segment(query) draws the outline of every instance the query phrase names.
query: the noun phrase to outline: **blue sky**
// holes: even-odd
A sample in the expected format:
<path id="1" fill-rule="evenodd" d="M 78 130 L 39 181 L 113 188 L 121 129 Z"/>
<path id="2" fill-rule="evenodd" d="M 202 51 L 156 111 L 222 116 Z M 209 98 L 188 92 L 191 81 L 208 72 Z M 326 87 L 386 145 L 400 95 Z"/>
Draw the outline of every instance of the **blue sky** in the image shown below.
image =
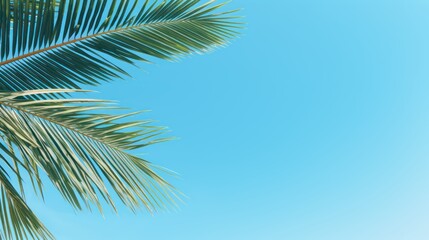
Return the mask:
<path id="1" fill-rule="evenodd" d="M 429 1 L 370 0 L 294 0 L 249 1 L 234 0 L 227 8 L 241 7 L 247 25 L 241 36 L 228 47 L 203 56 L 195 55 L 176 63 L 158 61 L 152 65 L 142 65 L 143 69 L 130 68 L 134 78 L 103 85 L 93 97 L 118 100 L 121 104 L 134 110 L 151 109 L 144 117 L 158 120 L 158 124 L 169 126 L 173 134 L 181 139 L 144 149 L 146 159 L 180 173 L 180 179 L 170 179 L 187 196 L 179 211 L 150 215 L 143 211 L 136 215 L 122 206 L 118 216 L 108 211 L 103 217 L 96 212 L 75 212 L 52 188 L 48 188 L 45 204 L 33 198 L 29 204 L 59 239 L 150 240 L 355 240 L 410 240 L 429 239 L 429 201 L 429 31 Z"/>

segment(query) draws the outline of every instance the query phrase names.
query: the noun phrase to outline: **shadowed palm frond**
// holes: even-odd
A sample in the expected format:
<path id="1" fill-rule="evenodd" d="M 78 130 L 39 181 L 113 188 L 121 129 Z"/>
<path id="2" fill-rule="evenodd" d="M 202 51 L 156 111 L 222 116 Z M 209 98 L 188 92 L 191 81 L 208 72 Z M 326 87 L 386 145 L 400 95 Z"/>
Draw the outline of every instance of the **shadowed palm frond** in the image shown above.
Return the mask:
<path id="1" fill-rule="evenodd" d="M 233 11 L 221 12 L 217 11 L 225 4 L 214 4 L 214 0 L 199 6 L 199 0 L 141 1 L 117 0 L 59 0 L 34 1 L 18 0 L 0 0 L 0 89 L 18 91 L 32 89 L 61 88 L 80 88 L 81 84 L 97 85 L 102 81 L 107 81 L 122 76 L 127 73 L 108 59 L 116 59 L 133 64 L 137 61 L 149 62 L 149 57 L 173 60 L 190 53 L 204 52 L 224 44 L 236 35 L 235 29 L 240 26 L 231 14 Z"/>
<path id="2" fill-rule="evenodd" d="M 97 113 L 97 111 L 113 108 L 105 101 L 86 99 L 68 99 L 28 100 L 26 96 L 45 94 L 74 92 L 78 90 L 38 90 L 18 92 L 0 92 L 0 130 L 4 144 L 0 144 L 0 148 L 10 159 L 4 157 L 0 159 L 5 164 L 11 161 L 10 167 L 18 178 L 19 186 L 22 186 L 21 179 L 22 172 L 28 173 L 36 191 L 42 193 L 41 172 L 45 173 L 60 192 L 74 207 L 80 209 L 84 206 L 90 207 L 92 202 L 102 211 L 101 198 L 115 209 L 115 205 L 109 192 L 110 187 L 126 206 L 134 210 L 142 205 L 152 212 L 172 205 L 177 198 L 175 189 L 154 171 L 154 166 L 147 161 L 129 153 L 130 150 L 137 149 L 169 139 L 157 137 L 163 132 L 163 128 L 150 126 L 148 121 L 135 121 L 129 122 L 117 121 L 136 113 L 120 115 L 110 115 Z M 5 176 L 0 181 L 6 194 L 17 194 L 5 187 L 10 185 Z M 16 211 L 21 211 L 21 206 L 15 204 Z M 11 221 L 17 226 L 18 220 L 12 218 Z M 3 222 L 3 233 L 7 234 L 5 226 Z M 2 200 L 1 207 L 7 207 Z"/>

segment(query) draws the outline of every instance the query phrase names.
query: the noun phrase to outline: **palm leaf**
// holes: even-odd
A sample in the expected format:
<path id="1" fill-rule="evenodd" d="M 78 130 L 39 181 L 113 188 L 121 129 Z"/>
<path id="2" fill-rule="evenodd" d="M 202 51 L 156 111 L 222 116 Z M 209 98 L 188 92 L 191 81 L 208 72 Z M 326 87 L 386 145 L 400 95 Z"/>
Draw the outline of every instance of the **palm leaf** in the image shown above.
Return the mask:
<path id="1" fill-rule="evenodd" d="M 176 190 L 153 170 L 157 168 L 147 161 L 129 153 L 129 151 L 167 140 L 156 137 L 163 132 L 163 128 L 150 126 L 150 121 L 137 121 L 125 122 L 120 120 L 136 113 L 117 115 L 107 115 L 96 112 L 112 107 L 105 101 L 86 99 L 70 99 L 28 100 L 27 96 L 45 94 L 74 92 L 78 90 L 39 90 L 19 92 L 0 92 L 0 131 L 5 142 L 12 147 L 8 148 L 1 144 L 0 149 L 9 155 L 17 167 L 9 164 L 17 177 L 21 179 L 20 169 L 29 175 L 36 191 L 43 194 L 39 168 L 49 177 L 53 184 L 74 207 L 80 210 L 83 206 L 90 207 L 94 203 L 101 212 L 103 201 L 115 208 L 109 189 L 113 190 L 126 206 L 134 210 L 141 206 L 145 207 L 150 211 L 155 211 L 173 205 L 176 198 Z M 4 185 L 5 194 L 17 194 L 7 188 L 8 182 L 2 178 L 0 183 Z M 20 224 L 17 219 L 10 219 L 16 228 Z M 13 205 L 16 209 L 12 211 L 21 211 L 21 205 Z M 0 206 L 4 208 L 8 205 L 1 201 Z M 3 228 L 4 234 L 8 234 L 7 228 Z M 31 227 L 27 223 L 23 222 L 26 227 Z M 3 162 L 8 162 L 3 157 Z M 31 220 L 31 224 L 37 223 Z"/>
<path id="2" fill-rule="evenodd" d="M 40 221 L 27 205 L 9 180 L 9 177 L 4 169 L 0 165 L 0 229 L 1 227 L 0 235 L 0 239 L 14 239 L 18 240 L 31 238 L 36 239 L 53 239 L 52 235 Z M 0 154 L 0 159 L 7 160 L 4 156 Z"/>
<path id="3" fill-rule="evenodd" d="M 126 74 L 117 64 L 109 61 L 115 59 L 134 64 L 138 61 L 149 62 L 152 57 L 170 60 L 174 60 L 188 54 L 205 52 L 225 44 L 236 35 L 235 29 L 241 25 L 234 21 L 233 11 L 222 12 L 218 10 L 225 4 L 214 5 L 214 1 L 199 5 L 200 0 L 173 0 L 160 2 L 147 0 L 142 2 L 126 0 L 115 1 L 101 0 L 60 0 L 31 1 L 21 0 L 0 0 L 0 80 L 0 89 L 18 91 L 32 89 L 61 88 L 80 88 L 81 84 L 97 85 L 102 81 L 108 81 Z"/>

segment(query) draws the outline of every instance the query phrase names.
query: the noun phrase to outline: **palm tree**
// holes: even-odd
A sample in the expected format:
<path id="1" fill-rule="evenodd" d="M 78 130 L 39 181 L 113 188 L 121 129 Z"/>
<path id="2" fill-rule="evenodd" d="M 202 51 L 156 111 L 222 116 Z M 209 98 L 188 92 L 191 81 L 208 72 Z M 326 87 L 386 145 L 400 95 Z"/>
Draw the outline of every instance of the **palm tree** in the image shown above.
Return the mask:
<path id="1" fill-rule="evenodd" d="M 160 137 L 164 128 L 152 126 L 149 121 L 128 121 L 123 119 L 137 113 L 109 114 L 105 112 L 113 106 L 107 101 L 73 98 L 73 93 L 80 92 L 83 85 L 95 85 L 126 76 L 127 72 L 119 66 L 119 61 L 134 65 L 138 62 L 150 62 L 152 58 L 175 60 L 191 53 L 203 53 L 225 44 L 237 34 L 236 29 L 240 27 L 231 11 L 222 11 L 223 4 L 217 4 L 212 1 L 201 5 L 199 0 L 141 1 L 117 0 L 0 0 L 0 204 L 0 239 L 50 239 L 54 238 L 25 202 L 25 181 L 30 183 L 36 193 L 43 198 L 43 178 L 47 177 L 69 203 L 78 209 L 96 207 L 101 211 L 103 201 L 115 209 L 111 192 L 115 193 L 125 205 L 134 210 L 143 207 L 152 212 L 175 205 L 178 192 L 158 174 L 162 169 L 129 152 L 168 139 Z"/>

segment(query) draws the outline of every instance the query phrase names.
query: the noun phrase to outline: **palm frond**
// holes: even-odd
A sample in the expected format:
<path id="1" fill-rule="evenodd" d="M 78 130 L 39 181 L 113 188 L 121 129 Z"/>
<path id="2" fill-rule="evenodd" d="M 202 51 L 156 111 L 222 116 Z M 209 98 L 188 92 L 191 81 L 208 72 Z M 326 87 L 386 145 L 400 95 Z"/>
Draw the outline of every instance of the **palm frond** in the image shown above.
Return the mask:
<path id="1" fill-rule="evenodd" d="M 134 65 L 137 61 L 150 62 L 150 57 L 173 60 L 188 54 L 205 52 L 224 44 L 237 35 L 236 30 L 240 25 L 231 13 L 235 11 L 219 11 L 225 4 L 216 4 L 212 1 L 199 5 L 200 0 L 174 0 L 158 2 L 146 0 L 142 2 L 126 0 L 111 1 L 105 0 L 60 0 L 31 1 L 21 0 L 0 0 L 0 80 L 0 89 L 18 91 L 33 89 L 60 88 L 80 88 L 81 84 L 97 85 L 101 82 L 124 76 L 125 72 L 110 60 L 117 59 Z M 9 10 L 13 5 L 13 11 Z"/>
<path id="2" fill-rule="evenodd" d="M 86 99 L 69 99 L 29 100 L 24 97 L 39 94 L 46 94 L 73 92 L 77 90 L 39 90 L 19 92 L 0 92 L 0 131 L 22 160 L 22 168 L 28 172 L 37 191 L 42 192 L 39 168 L 50 178 L 54 185 L 73 206 L 80 209 L 84 206 L 91 207 L 92 202 L 102 211 L 101 198 L 115 209 L 114 203 L 109 188 L 113 190 L 126 206 L 134 210 L 142 205 L 150 211 L 166 208 L 175 202 L 176 192 L 173 187 L 154 171 L 154 166 L 149 162 L 129 153 L 128 151 L 169 139 L 158 138 L 159 134 L 163 133 L 163 128 L 150 126 L 148 121 L 141 121 L 123 122 L 117 121 L 133 114 L 109 115 L 97 113 L 98 110 L 104 110 L 111 107 L 105 101 Z"/>
<path id="3" fill-rule="evenodd" d="M 22 240 L 31 238 L 34 239 L 53 239 L 52 235 L 31 210 L 16 190 L 10 181 L 6 171 L 0 166 L 0 239 L 11 239 Z M 0 159 L 5 159 L 4 155 L 0 155 Z"/>

